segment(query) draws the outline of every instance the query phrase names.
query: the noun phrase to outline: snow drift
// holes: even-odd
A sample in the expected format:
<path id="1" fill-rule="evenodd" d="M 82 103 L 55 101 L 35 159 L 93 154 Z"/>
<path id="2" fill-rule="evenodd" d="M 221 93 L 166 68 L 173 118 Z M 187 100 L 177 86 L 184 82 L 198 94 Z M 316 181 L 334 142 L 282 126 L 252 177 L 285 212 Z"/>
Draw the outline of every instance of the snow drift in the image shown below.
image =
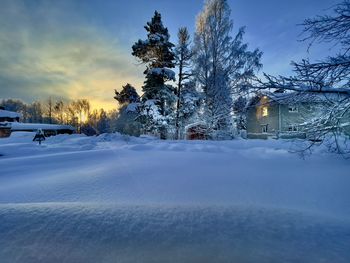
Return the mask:
<path id="1" fill-rule="evenodd" d="M 9 138 L 0 140 L 0 255 L 4 262 L 212 262 L 349 262 L 350 226 L 349 162 L 339 156 L 327 153 L 321 149 L 305 160 L 289 152 L 291 142 L 281 141 L 240 140 L 219 142 L 187 141 L 159 141 L 150 137 L 135 138 L 116 134 L 106 134 L 96 137 L 62 135 L 49 138 L 41 147 L 31 141 L 33 134 L 15 133 Z"/>

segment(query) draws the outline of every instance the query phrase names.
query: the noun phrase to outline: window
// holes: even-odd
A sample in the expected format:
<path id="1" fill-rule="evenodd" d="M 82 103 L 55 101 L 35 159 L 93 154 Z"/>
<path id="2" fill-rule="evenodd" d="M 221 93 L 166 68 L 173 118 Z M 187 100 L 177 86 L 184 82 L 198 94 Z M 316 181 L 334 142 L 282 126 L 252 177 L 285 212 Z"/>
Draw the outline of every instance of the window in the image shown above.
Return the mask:
<path id="1" fill-rule="evenodd" d="M 288 126 L 288 131 L 292 131 L 293 132 L 298 131 L 298 126 L 294 124 L 292 124 Z"/>
<path id="2" fill-rule="evenodd" d="M 289 105 L 288 108 L 289 112 L 298 112 L 298 107 L 295 105 Z"/>
<path id="3" fill-rule="evenodd" d="M 268 116 L 268 106 L 267 108 L 266 106 L 262 108 L 262 116 L 264 117 Z"/>
<path id="4" fill-rule="evenodd" d="M 268 125 L 261 125 L 261 129 L 262 133 L 267 133 L 268 131 Z"/>

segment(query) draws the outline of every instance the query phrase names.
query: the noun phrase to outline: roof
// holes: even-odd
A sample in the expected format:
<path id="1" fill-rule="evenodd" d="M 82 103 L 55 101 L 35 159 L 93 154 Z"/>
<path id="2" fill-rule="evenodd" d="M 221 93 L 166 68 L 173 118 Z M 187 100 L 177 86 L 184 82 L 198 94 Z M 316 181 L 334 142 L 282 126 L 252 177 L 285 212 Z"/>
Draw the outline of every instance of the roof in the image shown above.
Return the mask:
<path id="1" fill-rule="evenodd" d="M 185 126 L 185 130 L 198 126 L 207 126 L 207 124 L 203 121 L 199 121 L 197 122 L 196 122 L 189 124 Z"/>
<path id="2" fill-rule="evenodd" d="M 298 92 L 275 93 L 271 92 L 260 92 L 256 97 L 251 99 L 250 105 L 254 105 L 259 104 L 260 101 L 256 100 L 257 97 L 265 96 L 278 104 L 287 104 L 308 103 L 330 103 L 339 102 L 349 97 L 343 94 L 339 93 L 320 93 Z"/>
<path id="3" fill-rule="evenodd" d="M 342 94 L 332 93 L 306 93 L 294 92 L 290 92 L 288 93 L 272 93 L 269 95 L 267 95 L 269 98 L 281 104 L 298 103 L 328 103 L 340 101 L 344 99 L 346 97 Z"/>
<path id="4" fill-rule="evenodd" d="M 47 124 L 33 123 L 23 123 L 13 122 L 15 123 L 10 123 L 11 125 L 11 129 L 17 131 L 24 131 L 31 130 L 35 131 L 40 129 L 43 130 L 68 130 L 75 131 L 75 130 L 72 126 L 68 125 Z"/>
<path id="5" fill-rule="evenodd" d="M 2 109 L 0 109 L 0 117 L 16 118 L 21 118 L 22 116 L 21 114 L 16 112 L 4 110 Z"/>

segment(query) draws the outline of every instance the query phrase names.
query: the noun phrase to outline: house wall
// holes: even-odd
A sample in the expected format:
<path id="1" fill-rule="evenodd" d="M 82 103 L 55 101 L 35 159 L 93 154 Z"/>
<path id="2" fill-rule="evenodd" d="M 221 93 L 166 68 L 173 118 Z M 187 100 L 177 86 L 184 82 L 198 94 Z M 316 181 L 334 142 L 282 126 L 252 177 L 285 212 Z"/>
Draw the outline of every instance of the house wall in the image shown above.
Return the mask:
<path id="1" fill-rule="evenodd" d="M 293 136 L 297 138 L 306 138 L 305 128 L 301 124 L 309 121 L 314 118 L 318 118 L 322 114 L 322 110 L 327 106 L 323 103 L 309 103 L 287 104 L 278 104 L 275 102 L 271 101 L 266 97 L 261 97 L 260 101 L 256 105 L 248 109 L 247 114 L 247 132 L 248 138 L 264 138 L 272 134 L 276 134 L 280 131 L 281 133 L 277 135 L 282 138 Z M 348 123 L 348 125 L 342 128 L 345 133 L 350 136 L 350 114 L 342 119 L 342 123 Z M 268 116 L 263 116 L 263 107 L 268 107 Z M 262 132 L 262 125 L 268 125 L 267 133 Z M 297 111 L 290 111 L 289 106 L 297 106 Z M 298 130 L 290 130 L 291 126 L 295 126 Z"/>
<path id="2" fill-rule="evenodd" d="M 315 114 L 316 116 L 315 106 L 308 103 L 302 103 L 300 104 L 295 104 L 293 105 L 297 107 L 297 112 L 290 112 L 289 109 L 289 105 L 288 104 L 280 105 L 281 115 L 280 120 L 281 118 L 281 132 L 290 132 L 289 128 L 290 128 L 291 125 L 299 125 L 305 122 L 310 120 Z M 303 131 L 302 127 L 298 126 L 298 131 Z"/>
<path id="3" fill-rule="evenodd" d="M 0 122 L 19 122 L 19 118 L 18 117 L 14 118 L 6 117 L 0 117 Z"/>
<path id="4" fill-rule="evenodd" d="M 260 102 L 257 105 L 250 108 L 247 113 L 247 131 L 248 135 L 250 134 L 252 135 L 247 137 L 255 137 L 251 134 L 262 134 L 262 125 L 268 125 L 267 134 L 276 134 L 279 132 L 285 133 L 289 132 L 294 132 L 297 136 L 297 133 L 303 132 L 303 128 L 299 126 L 301 124 L 309 120 L 313 117 L 317 115 L 317 105 L 315 104 L 313 105 L 309 103 L 291 104 L 278 104 L 266 98 L 261 98 Z M 268 107 L 268 116 L 262 116 L 263 107 Z M 297 111 L 291 112 L 289 109 L 290 106 L 297 106 Z M 291 125 L 297 127 L 297 131 L 293 130 L 290 130 Z"/>
<path id="5" fill-rule="evenodd" d="M 253 106 L 248 109 L 247 116 L 247 133 L 257 134 L 262 133 L 262 126 L 267 125 L 267 133 L 275 134 L 279 129 L 279 106 L 270 102 L 267 98 L 262 97 L 260 101 L 257 106 Z M 267 107 L 268 111 L 268 115 L 263 117 L 263 107 Z"/>

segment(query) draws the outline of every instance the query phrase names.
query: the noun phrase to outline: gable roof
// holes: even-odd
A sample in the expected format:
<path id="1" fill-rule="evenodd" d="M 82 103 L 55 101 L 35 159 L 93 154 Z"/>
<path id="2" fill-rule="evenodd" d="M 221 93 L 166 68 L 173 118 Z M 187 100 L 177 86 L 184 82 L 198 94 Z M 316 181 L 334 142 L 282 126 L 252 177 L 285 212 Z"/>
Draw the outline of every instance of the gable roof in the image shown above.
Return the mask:
<path id="1" fill-rule="evenodd" d="M 255 106 L 260 104 L 260 98 L 264 96 L 268 97 L 271 101 L 277 103 L 275 104 L 280 104 L 284 105 L 288 104 L 307 103 L 330 103 L 339 102 L 350 97 L 340 93 L 320 93 L 298 92 L 294 92 L 278 93 L 263 91 L 258 94 L 250 100 L 248 107 L 251 106 Z"/>
<path id="2" fill-rule="evenodd" d="M 343 94 L 335 93 L 311 93 L 307 92 L 303 93 L 299 92 L 290 92 L 286 93 L 274 93 L 266 94 L 271 100 L 275 101 L 280 104 L 306 103 L 331 103 L 338 102 L 346 98 L 347 97 Z"/>

